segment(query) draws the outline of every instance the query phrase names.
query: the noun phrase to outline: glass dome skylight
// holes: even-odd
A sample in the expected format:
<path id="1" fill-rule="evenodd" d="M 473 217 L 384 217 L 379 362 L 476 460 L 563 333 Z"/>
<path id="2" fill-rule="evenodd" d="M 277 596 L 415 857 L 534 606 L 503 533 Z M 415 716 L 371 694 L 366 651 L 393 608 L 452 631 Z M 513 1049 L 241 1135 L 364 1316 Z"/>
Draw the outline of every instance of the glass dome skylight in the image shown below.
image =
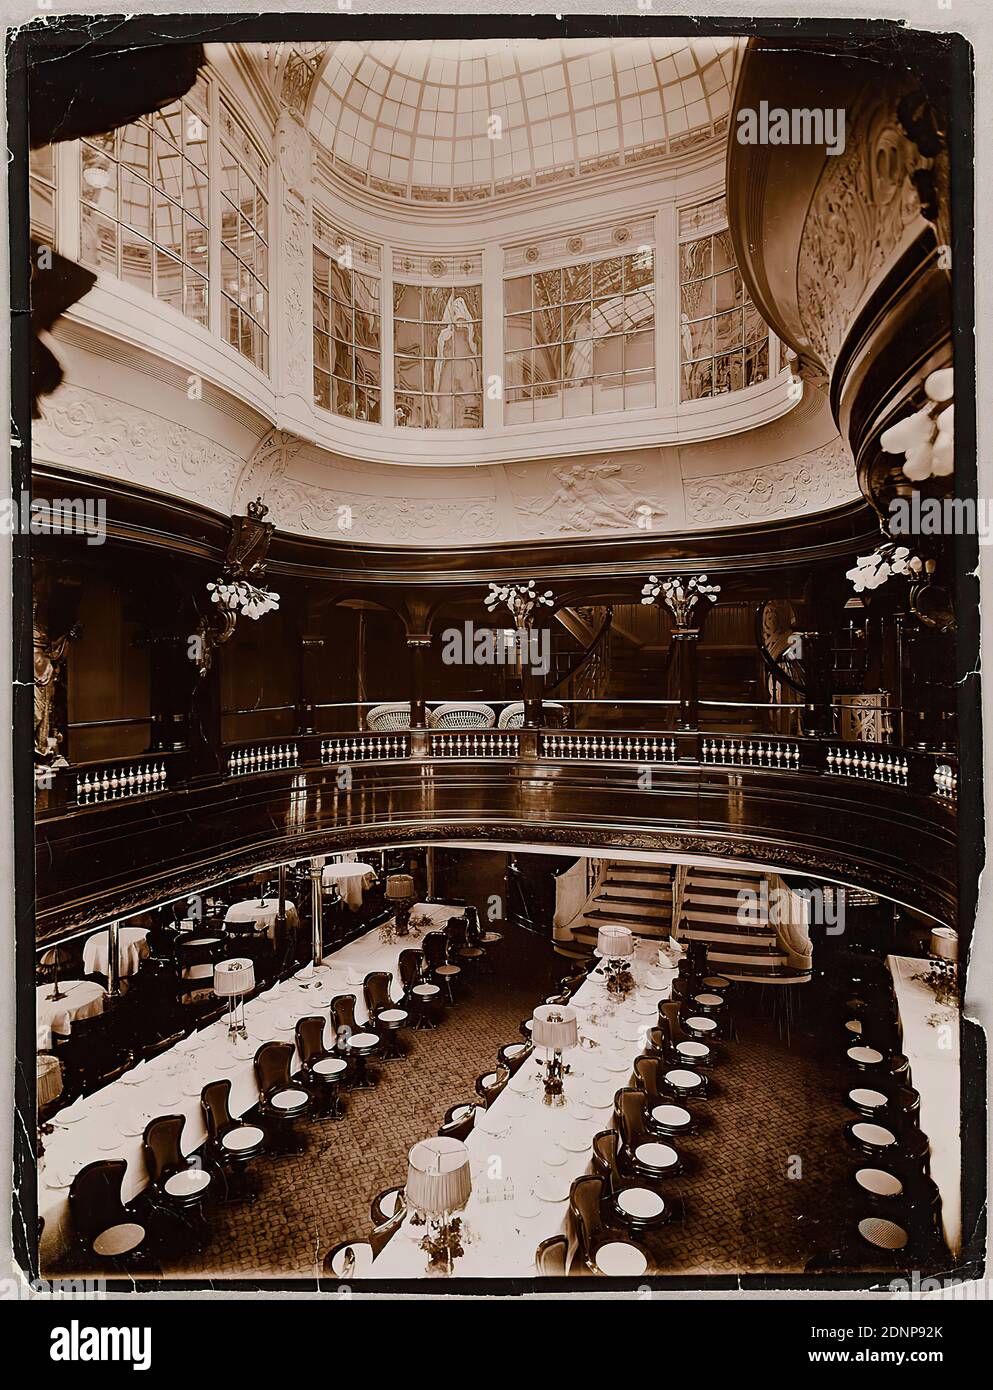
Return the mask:
<path id="1" fill-rule="evenodd" d="M 692 39 L 650 38 L 619 39 L 344 42 L 334 44 L 314 86 L 310 128 L 340 174 L 401 199 L 426 202 L 459 202 L 485 198 L 662 157 L 723 131 L 727 127 L 738 39 Z"/>

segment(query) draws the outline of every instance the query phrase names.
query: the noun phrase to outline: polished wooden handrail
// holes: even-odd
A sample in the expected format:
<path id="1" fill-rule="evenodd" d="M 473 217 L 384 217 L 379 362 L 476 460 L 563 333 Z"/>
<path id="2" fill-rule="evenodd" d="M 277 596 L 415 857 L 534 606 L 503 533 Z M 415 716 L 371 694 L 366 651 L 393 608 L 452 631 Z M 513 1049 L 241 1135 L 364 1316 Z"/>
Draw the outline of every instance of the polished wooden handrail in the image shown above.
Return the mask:
<path id="1" fill-rule="evenodd" d="M 37 817 L 37 922 L 43 940 L 88 922 L 97 924 L 258 868 L 329 851 L 459 840 L 602 849 L 624 848 L 725 858 L 852 883 L 919 908 L 940 920 L 955 923 L 956 809 L 946 776 L 939 791 L 933 773 L 941 766 L 955 770 L 953 758 L 907 750 L 907 785 L 883 772 L 876 778 L 858 778 L 828 770 L 828 750 L 837 744 L 827 739 L 746 739 L 720 762 L 719 734 L 680 732 L 665 736 L 666 750 L 644 750 L 645 733 L 588 732 L 579 757 L 553 756 L 547 749 L 562 730 L 519 730 L 517 754 L 458 751 L 457 741 L 438 755 L 429 731 L 412 731 L 406 756 L 320 762 L 321 735 L 298 740 L 311 754 L 296 765 L 192 781 L 141 797 L 51 808 Z"/>

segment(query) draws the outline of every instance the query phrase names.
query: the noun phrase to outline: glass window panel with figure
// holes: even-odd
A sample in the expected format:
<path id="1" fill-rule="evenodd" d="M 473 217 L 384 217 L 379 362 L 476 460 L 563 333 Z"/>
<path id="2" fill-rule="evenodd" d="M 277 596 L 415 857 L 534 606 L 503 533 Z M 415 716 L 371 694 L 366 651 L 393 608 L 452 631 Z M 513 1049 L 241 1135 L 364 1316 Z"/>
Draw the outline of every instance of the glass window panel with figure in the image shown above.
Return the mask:
<path id="1" fill-rule="evenodd" d="M 698 399 L 712 396 L 712 366 L 711 359 L 684 365 L 682 369 L 682 399 Z"/>
<path id="2" fill-rule="evenodd" d="M 714 278 L 714 306 L 716 314 L 726 311 L 741 304 L 741 285 L 740 278 L 734 270 L 717 274 Z"/>
<path id="3" fill-rule="evenodd" d="M 711 356 L 713 352 L 713 319 L 710 318 L 684 324 L 682 334 L 683 360 L 691 360 Z"/>
<path id="4" fill-rule="evenodd" d="M 619 375 L 596 377 L 594 381 L 594 413 L 604 413 L 623 409 L 623 377 Z"/>
<path id="5" fill-rule="evenodd" d="M 532 307 L 531 298 L 531 277 L 527 276 L 504 281 L 504 314 L 513 314 L 530 312 Z"/>
<path id="6" fill-rule="evenodd" d="M 161 250 L 155 250 L 155 293 L 157 298 L 182 312 L 184 300 L 183 267 L 179 260 Z"/>
<path id="7" fill-rule="evenodd" d="M 150 294 L 153 288 L 152 271 L 152 247 L 150 242 L 127 228 L 121 228 L 121 279 Z"/>
<path id="8" fill-rule="evenodd" d="M 208 324 L 208 281 L 187 267 L 184 271 L 184 312 L 187 317 L 206 328 Z"/>
<path id="9" fill-rule="evenodd" d="M 353 413 L 354 393 L 354 386 L 351 379 L 346 379 L 335 376 L 332 380 L 332 408 L 334 413 L 350 417 Z"/>
<path id="10" fill-rule="evenodd" d="M 116 219 L 118 210 L 117 205 L 118 165 L 101 150 L 84 142 L 80 147 L 81 155 L 80 193 L 82 202 Z"/>
<path id="11" fill-rule="evenodd" d="M 378 315 L 379 311 L 379 283 L 370 277 L 356 273 L 353 277 L 353 289 L 354 303 L 357 310 L 365 314 Z"/>
<path id="12" fill-rule="evenodd" d="M 451 311 L 452 304 L 455 300 L 455 292 L 449 288 L 430 286 L 421 289 L 422 307 L 422 316 L 425 322 L 439 323 L 445 320 Z"/>
<path id="13" fill-rule="evenodd" d="M 422 320 L 421 305 L 421 292 L 419 287 L 415 286 L 394 284 L 394 313 L 395 317 L 406 320 L 418 321 Z"/>
<path id="14" fill-rule="evenodd" d="M 749 386 L 768 379 L 769 373 L 769 351 L 767 341 L 748 348 L 745 354 L 745 385 Z"/>
<path id="15" fill-rule="evenodd" d="M 654 372 L 648 371 L 634 372 L 624 372 L 624 403 L 625 409 L 637 409 L 654 407 L 656 402 Z"/>
<path id="16" fill-rule="evenodd" d="M 562 274 L 561 270 L 538 272 L 533 278 L 533 294 L 534 308 L 539 309 L 561 305 L 562 301 Z"/>
<path id="17" fill-rule="evenodd" d="M 713 268 L 715 273 L 719 273 L 729 269 L 736 269 L 736 258 L 729 230 L 725 230 L 715 234 L 713 238 Z"/>
<path id="18" fill-rule="evenodd" d="M 418 322 L 399 320 L 394 323 L 394 352 L 400 355 L 414 357 L 419 357 L 423 355 L 422 333 L 421 326 Z"/>
<path id="19" fill-rule="evenodd" d="M 592 292 L 591 288 L 592 284 L 591 266 L 588 262 L 578 265 L 564 268 L 562 273 L 563 279 L 563 290 L 562 294 L 563 302 L 569 304 L 579 303 L 590 299 Z"/>
<path id="20" fill-rule="evenodd" d="M 120 219 L 126 226 L 151 236 L 151 186 L 139 178 L 128 170 L 122 168 L 121 173 L 120 208 Z"/>
<path id="21" fill-rule="evenodd" d="M 181 102 L 177 101 L 170 104 L 154 114 L 151 118 L 152 126 L 156 136 L 156 140 L 166 140 L 175 149 L 181 152 L 183 145 L 183 108 Z"/>
<path id="22" fill-rule="evenodd" d="M 330 257 L 316 246 L 313 252 L 313 272 L 315 293 L 319 291 L 327 297 L 330 293 Z"/>
<path id="23" fill-rule="evenodd" d="M 478 394 L 471 395 L 459 395 L 455 397 L 453 411 L 454 428 L 482 428 L 482 396 Z"/>
<path id="24" fill-rule="evenodd" d="M 355 381 L 365 386 L 380 386 L 380 354 L 356 347 L 354 356 L 355 360 Z"/>
<path id="25" fill-rule="evenodd" d="M 331 366 L 333 374 L 344 379 L 354 380 L 355 369 L 354 354 L 350 344 L 338 339 L 331 339 Z"/>
<path id="26" fill-rule="evenodd" d="M 421 397 L 407 394 L 396 394 L 395 399 L 395 423 L 400 427 L 415 427 L 420 424 L 421 412 Z"/>
<path id="27" fill-rule="evenodd" d="M 593 298 L 598 299 L 614 296 L 620 296 L 623 290 L 623 258 L 613 258 L 593 264 Z"/>
<path id="28" fill-rule="evenodd" d="M 314 366 L 326 372 L 330 370 L 330 351 L 329 338 L 327 334 L 315 328 L 314 339 Z"/>
<path id="29" fill-rule="evenodd" d="M 156 186 L 177 202 L 181 202 L 183 198 L 183 160 L 181 154 L 157 134 L 155 141 L 154 181 Z"/>
<path id="30" fill-rule="evenodd" d="M 196 219 L 184 214 L 184 238 L 185 258 L 186 262 L 200 273 L 206 276 L 208 264 L 208 237 L 206 229 Z"/>
<path id="31" fill-rule="evenodd" d="M 368 389 L 357 385 L 355 389 L 355 405 L 354 414 L 356 419 L 365 422 L 378 423 L 380 419 L 380 395 L 378 391 Z"/>
<path id="32" fill-rule="evenodd" d="M 396 357 L 395 362 L 395 373 L 397 390 L 404 393 L 418 393 L 424 390 L 423 359 L 411 357 Z"/>
<path id="33" fill-rule="evenodd" d="M 654 281 L 654 257 L 651 250 L 644 250 L 624 258 L 624 288 L 626 293 L 652 285 Z"/>
<path id="34" fill-rule="evenodd" d="M 208 187 L 206 175 L 188 160 L 183 160 L 183 201 L 187 210 L 205 224 L 208 220 Z"/>
<path id="35" fill-rule="evenodd" d="M 591 414 L 593 410 L 593 384 L 592 379 L 588 377 L 572 383 L 568 383 L 564 386 L 562 395 L 563 405 L 563 414 L 565 418 L 574 418 Z"/>
<path id="36" fill-rule="evenodd" d="M 726 313 L 718 314 L 714 321 L 714 353 L 719 354 L 740 347 L 742 343 L 742 315 L 740 310 L 736 309 Z"/>
<path id="37" fill-rule="evenodd" d="M 325 409 L 330 409 L 330 379 L 327 373 L 320 370 L 315 369 L 314 378 L 314 396 L 315 404 Z"/>
<path id="38" fill-rule="evenodd" d="M 462 301 L 469 316 L 478 321 L 482 319 L 482 304 L 481 300 L 482 292 L 481 286 L 457 286 L 453 292 L 454 296 Z"/>
<path id="39" fill-rule="evenodd" d="M 183 215 L 181 208 L 160 193 L 155 193 L 155 240 L 157 245 L 176 257 L 181 257 L 183 253 L 182 233 Z"/>
<path id="40" fill-rule="evenodd" d="M 741 389 L 743 382 L 743 369 L 741 352 L 715 357 L 713 364 L 713 394 L 718 395 Z"/>
<path id="41" fill-rule="evenodd" d="M 150 140 L 151 132 L 147 126 L 135 123 L 122 127 L 120 134 L 119 159 L 122 166 L 142 176 L 147 180 L 151 178 L 151 155 Z"/>
<path id="42" fill-rule="evenodd" d="M 768 329 L 764 321 L 750 300 L 746 300 L 744 308 L 744 337 L 746 343 L 760 343 L 766 341 L 768 337 Z"/>
<path id="43" fill-rule="evenodd" d="M 709 236 L 698 240 L 681 244 L 680 249 L 680 277 L 683 282 L 708 276 L 713 272 L 712 240 Z"/>
<path id="44" fill-rule="evenodd" d="M 626 372 L 643 370 L 654 366 L 654 333 L 645 332 L 630 334 L 626 334 L 624 340 L 624 367 Z"/>
<path id="45" fill-rule="evenodd" d="M 118 224 L 84 204 L 81 210 L 81 235 L 80 258 L 83 263 L 93 268 L 116 274 L 118 261 Z"/>

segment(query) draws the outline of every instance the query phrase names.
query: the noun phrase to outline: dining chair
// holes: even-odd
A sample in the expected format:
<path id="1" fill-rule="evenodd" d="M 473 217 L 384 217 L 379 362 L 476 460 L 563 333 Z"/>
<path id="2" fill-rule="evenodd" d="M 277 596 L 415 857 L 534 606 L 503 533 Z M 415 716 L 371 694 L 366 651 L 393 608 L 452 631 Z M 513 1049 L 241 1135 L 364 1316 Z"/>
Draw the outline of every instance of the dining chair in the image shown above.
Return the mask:
<path id="1" fill-rule="evenodd" d="M 564 1234 L 559 1234 L 547 1238 L 540 1243 L 535 1253 L 535 1264 L 539 1277 L 565 1277 L 567 1273 L 566 1261 L 568 1250 L 568 1237 Z"/>
<path id="2" fill-rule="evenodd" d="M 497 1058 L 499 1066 L 505 1068 L 511 1077 L 525 1064 L 533 1051 L 533 1043 L 523 1041 L 503 1045 L 498 1049 Z"/>
<path id="3" fill-rule="evenodd" d="M 248 1178 L 249 1165 L 264 1149 L 265 1131 L 259 1126 L 232 1116 L 230 1110 L 231 1082 L 229 1078 L 222 1078 L 209 1083 L 202 1088 L 200 1100 L 208 1137 L 208 1152 L 217 1165 L 226 1189 L 226 1200 L 256 1201 L 257 1191 Z"/>
<path id="4" fill-rule="evenodd" d="M 370 1022 L 382 1038 L 382 1060 L 387 1061 L 403 1060 L 405 1053 L 400 1046 L 400 1032 L 408 1020 L 409 1015 L 406 1010 L 397 1006 L 391 999 L 392 971 L 375 971 L 366 975 L 363 986 L 366 1007 Z"/>
<path id="5" fill-rule="evenodd" d="M 452 1106 L 447 1111 L 443 1122 L 437 1132 L 439 1137 L 448 1137 L 464 1142 L 473 1130 L 478 1107 L 476 1102 L 462 1102 Z"/>
<path id="6" fill-rule="evenodd" d="M 476 1093 L 483 1101 L 487 1109 L 491 1106 L 506 1087 L 511 1075 L 507 1068 L 500 1066 L 496 1070 L 483 1074 L 476 1079 L 474 1086 Z"/>
<path id="7" fill-rule="evenodd" d="M 348 1070 L 345 1074 L 345 1084 L 352 1089 L 365 1089 L 374 1087 L 377 1083 L 376 1076 L 368 1070 L 367 1059 L 379 1051 L 381 1044 L 380 1033 L 374 1030 L 372 1023 L 360 1026 L 355 1019 L 356 996 L 349 994 L 335 996 L 330 1003 L 330 1015 L 336 1030 L 338 1055 L 348 1062 Z M 357 1037 L 364 1040 L 360 1043 L 356 1042 Z"/>
<path id="8" fill-rule="evenodd" d="M 631 1087 L 616 1092 L 614 1112 L 622 1143 L 622 1167 L 627 1173 L 653 1182 L 680 1175 L 683 1170 L 682 1160 L 677 1150 L 669 1142 L 661 1142 L 651 1133 L 646 1122 L 644 1093 Z"/>
<path id="9" fill-rule="evenodd" d="M 372 1200 L 370 1211 L 370 1216 L 373 1227 L 379 1227 L 391 1222 L 401 1211 L 406 1212 L 406 1202 L 403 1185 L 397 1185 L 387 1188 L 378 1193 Z"/>
<path id="10" fill-rule="evenodd" d="M 347 1062 L 326 1046 L 325 1038 L 328 1021 L 323 1015 L 310 1015 L 297 1020 L 295 1030 L 296 1048 L 302 1064 L 299 1076 L 311 1093 L 319 1116 L 338 1122 L 345 1117 L 340 1091 L 347 1068 Z"/>
<path id="11" fill-rule="evenodd" d="M 184 1225 L 192 1232 L 195 1246 L 200 1247 L 206 1232 L 205 1201 L 212 1188 L 212 1174 L 196 1156 L 186 1156 L 181 1145 L 186 1123 L 185 1114 L 155 1116 L 145 1127 L 142 1144 L 150 1185 L 150 1199 L 153 1205 L 173 1217 L 181 1217 Z"/>
<path id="12" fill-rule="evenodd" d="M 270 1040 L 259 1047 L 254 1057 L 254 1068 L 259 1098 L 259 1112 L 267 1131 L 267 1148 L 272 1157 L 306 1152 L 306 1145 L 293 1134 L 294 1121 L 305 1114 L 311 1104 L 309 1093 L 303 1085 L 290 1077 L 290 1065 L 294 1052 L 293 1043 Z"/>
<path id="13" fill-rule="evenodd" d="M 123 1202 L 122 1189 L 128 1164 L 125 1160 L 103 1159 L 86 1165 L 75 1175 L 70 1188 L 68 1200 L 72 1240 L 77 1258 L 104 1270 L 122 1271 L 147 1259 L 147 1229 L 143 1219 Z"/>
<path id="14" fill-rule="evenodd" d="M 426 934 L 423 941 L 423 950 L 430 979 L 439 986 L 443 993 L 445 1003 L 450 1007 L 457 1007 L 458 1002 L 455 992 L 455 985 L 462 973 L 461 967 L 452 960 L 449 952 L 450 938 L 446 931 L 433 931 Z"/>
<path id="15" fill-rule="evenodd" d="M 597 1262 L 598 1251 L 608 1244 L 618 1244 L 632 1246 L 642 1255 L 646 1268 L 649 1264 L 649 1257 L 644 1248 L 630 1238 L 625 1227 L 610 1225 L 604 1218 L 604 1181 L 599 1175 L 584 1175 L 574 1180 L 570 1188 L 569 1213 L 577 1243 L 577 1254 L 588 1272 L 599 1275 L 603 1273 Z M 575 1262 L 571 1268 L 575 1272 Z"/>

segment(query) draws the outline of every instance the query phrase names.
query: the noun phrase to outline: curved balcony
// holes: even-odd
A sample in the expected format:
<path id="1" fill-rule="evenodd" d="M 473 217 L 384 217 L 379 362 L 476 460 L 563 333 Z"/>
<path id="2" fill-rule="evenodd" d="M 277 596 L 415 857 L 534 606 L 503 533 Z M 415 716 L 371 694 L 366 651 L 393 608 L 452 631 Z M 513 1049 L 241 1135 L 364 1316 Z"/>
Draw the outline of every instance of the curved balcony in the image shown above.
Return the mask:
<path id="1" fill-rule="evenodd" d="M 60 771 L 38 816 L 38 937 L 128 914 L 254 868 L 340 849 L 433 842 L 556 846 L 562 849 L 644 849 L 676 858 L 694 855 L 808 874 L 877 892 L 947 923 L 956 921 L 955 759 L 882 745 L 846 745 L 832 739 L 673 731 L 525 728 L 458 731 L 416 729 L 394 735 L 345 732 L 233 746 L 227 750 L 230 773 L 208 782 L 187 780 L 184 753 L 154 759 L 165 772 L 151 791 L 134 778 L 136 760 L 93 768 Z"/>

